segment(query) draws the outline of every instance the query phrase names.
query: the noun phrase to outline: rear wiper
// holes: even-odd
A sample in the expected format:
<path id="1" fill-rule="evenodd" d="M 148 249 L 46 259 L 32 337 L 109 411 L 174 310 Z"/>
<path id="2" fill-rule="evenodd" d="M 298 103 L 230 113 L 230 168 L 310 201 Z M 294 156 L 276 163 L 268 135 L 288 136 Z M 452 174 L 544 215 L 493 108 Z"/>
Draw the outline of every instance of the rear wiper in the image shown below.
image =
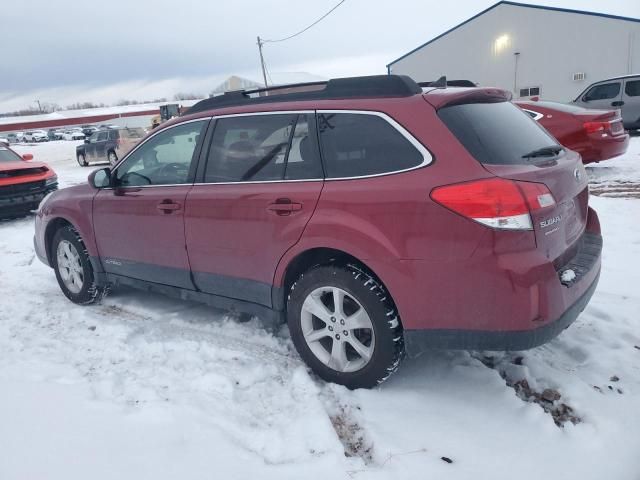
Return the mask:
<path id="1" fill-rule="evenodd" d="M 546 156 L 554 156 L 560 153 L 563 149 L 562 147 L 557 145 L 552 145 L 554 146 L 549 146 L 540 148 L 532 151 L 522 156 L 522 158 L 528 158 Z"/>

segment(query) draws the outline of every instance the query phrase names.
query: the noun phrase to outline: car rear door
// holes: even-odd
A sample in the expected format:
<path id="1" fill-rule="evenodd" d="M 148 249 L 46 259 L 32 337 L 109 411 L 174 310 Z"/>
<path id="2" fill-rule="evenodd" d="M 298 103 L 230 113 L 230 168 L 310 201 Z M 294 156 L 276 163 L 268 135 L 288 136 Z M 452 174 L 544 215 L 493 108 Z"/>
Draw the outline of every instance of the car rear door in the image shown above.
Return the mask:
<path id="1" fill-rule="evenodd" d="M 624 80 L 624 90 L 622 99 L 623 103 L 621 107 L 623 120 L 625 127 L 629 129 L 636 129 L 640 128 L 640 77 L 633 77 Z"/>
<path id="2" fill-rule="evenodd" d="M 185 219 L 186 242 L 195 285 L 205 292 L 271 306 L 271 288 L 277 264 L 287 250 L 297 243 L 314 211 L 323 186 L 323 173 L 318 151 L 314 112 L 280 112 L 278 113 L 219 117 L 215 122 L 206 159 L 199 168 L 199 180 L 187 196 Z"/>
<path id="3" fill-rule="evenodd" d="M 103 267 L 107 273 L 188 289 L 193 289 L 185 244 L 184 225 L 185 200 L 188 192 L 192 187 L 196 161 L 200 150 L 202 135 L 210 120 L 206 119 L 179 124 L 157 132 L 123 161 L 113 173 L 113 188 L 103 189 L 96 195 L 93 205 L 93 217 L 96 242 Z"/>
<path id="4" fill-rule="evenodd" d="M 94 146 L 94 160 L 98 161 L 102 161 L 106 160 L 107 155 L 106 154 L 106 146 L 109 140 L 108 140 L 110 132 L 109 130 L 103 130 L 98 133 L 97 141 Z"/>

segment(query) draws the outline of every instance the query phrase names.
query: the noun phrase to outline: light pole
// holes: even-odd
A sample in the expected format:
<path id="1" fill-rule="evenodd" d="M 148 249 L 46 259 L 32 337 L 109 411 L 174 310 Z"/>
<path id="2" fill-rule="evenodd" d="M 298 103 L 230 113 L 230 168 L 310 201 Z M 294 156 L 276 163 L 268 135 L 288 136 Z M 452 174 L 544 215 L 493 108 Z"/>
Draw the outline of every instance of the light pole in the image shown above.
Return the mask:
<path id="1" fill-rule="evenodd" d="M 515 61 L 514 72 L 514 85 L 513 92 L 514 90 L 514 95 L 517 95 L 517 83 L 518 77 L 517 79 L 518 73 L 518 68 L 520 52 L 514 52 Z"/>
<path id="2" fill-rule="evenodd" d="M 41 104 L 39 100 L 36 100 L 33 102 L 38 104 L 38 109 L 40 113 L 42 113 L 42 109 Z"/>

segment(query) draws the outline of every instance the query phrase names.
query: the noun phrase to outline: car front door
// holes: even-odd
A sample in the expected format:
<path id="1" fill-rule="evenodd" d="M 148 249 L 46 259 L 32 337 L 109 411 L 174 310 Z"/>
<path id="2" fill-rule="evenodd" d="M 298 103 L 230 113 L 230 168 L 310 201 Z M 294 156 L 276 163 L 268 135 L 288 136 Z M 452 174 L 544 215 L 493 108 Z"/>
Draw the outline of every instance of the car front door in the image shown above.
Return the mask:
<path id="1" fill-rule="evenodd" d="M 278 263 L 287 250 L 297 243 L 316 206 L 323 184 L 323 174 L 318 151 L 313 111 L 288 113 L 244 115 L 219 118 L 215 121 L 206 163 L 202 162 L 198 180 L 187 196 L 185 223 L 187 247 L 195 285 L 205 292 L 271 306 L 271 293 L 274 274 Z"/>
<path id="2" fill-rule="evenodd" d="M 192 186 L 202 135 L 208 124 L 207 119 L 182 123 L 160 131 L 131 153 L 112 174 L 112 188 L 101 190 L 94 199 L 93 214 L 95 237 L 103 267 L 107 273 L 183 288 L 193 289 L 185 242 L 184 223 L 185 199 Z"/>
<path id="3" fill-rule="evenodd" d="M 633 78 L 625 79 L 623 98 L 623 104 L 621 108 L 623 120 L 625 127 L 629 129 L 636 129 L 640 128 L 640 77 L 635 77 Z"/>
<path id="4" fill-rule="evenodd" d="M 620 108 L 622 104 L 622 80 L 614 80 L 612 81 L 603 83 L 590 87 L 582 96 L 578 103 L 586 108 L 603 109 L 611 109 Z"/>

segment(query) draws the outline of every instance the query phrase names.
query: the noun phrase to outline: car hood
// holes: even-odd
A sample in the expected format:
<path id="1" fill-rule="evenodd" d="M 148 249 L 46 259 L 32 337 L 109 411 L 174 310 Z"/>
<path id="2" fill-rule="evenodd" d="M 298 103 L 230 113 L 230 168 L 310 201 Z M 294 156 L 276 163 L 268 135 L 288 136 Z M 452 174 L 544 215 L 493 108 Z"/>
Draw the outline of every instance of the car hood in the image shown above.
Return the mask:
<path id="1" fill-rule="evenodd" d="M 50 170 L 48 166 L 44 162 L 30 161 L 13 161 L 11 162 L 0 162 L 0 173 L 15 171 L 29 170 L 38 171 L 42 172 Z"/>

